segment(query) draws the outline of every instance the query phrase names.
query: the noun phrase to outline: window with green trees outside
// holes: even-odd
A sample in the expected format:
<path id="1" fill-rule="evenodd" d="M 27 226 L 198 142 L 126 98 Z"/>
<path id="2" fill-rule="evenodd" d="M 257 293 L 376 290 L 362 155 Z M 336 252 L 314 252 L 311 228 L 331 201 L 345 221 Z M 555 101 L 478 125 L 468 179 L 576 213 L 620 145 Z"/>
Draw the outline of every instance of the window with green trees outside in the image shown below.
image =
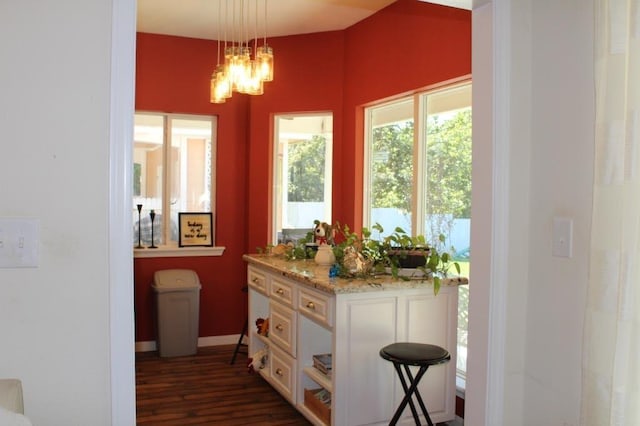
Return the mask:
<path id="1" fill-rule="evenodd" d="M 470 260 L 471 160 L 472 135 L 471 82 L 424 92 L 365 108 L 365 158 L 363 224 L 368 228 L 377 223 L 383 226 L 385 234 L 393 232 L 399 226 L 411 235 L 424 235 L 431 244 L 438 246 L 438 235 L 445 235 L 446 247 L 459 263 L 464 276 L 469 276 Z M 458 352 L 457 367 L 459 376 L 464 377 L 466 369 L 468 288 L 461 285 L 458 321 Z"/>

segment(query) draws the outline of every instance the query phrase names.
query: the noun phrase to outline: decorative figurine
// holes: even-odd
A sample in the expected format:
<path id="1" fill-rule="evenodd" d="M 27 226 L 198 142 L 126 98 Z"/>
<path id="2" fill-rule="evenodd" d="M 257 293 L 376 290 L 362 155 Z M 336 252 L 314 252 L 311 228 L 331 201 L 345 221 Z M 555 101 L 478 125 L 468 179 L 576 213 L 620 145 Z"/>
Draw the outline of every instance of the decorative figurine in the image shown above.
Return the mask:
<path id="1" fill-rule="evenodd" d="M 136 248 L 140 249 L 143 248 L 144 248 L 141 243 L 141 216 L 142 204 L 137 204 L 138 218 L 138 244 Z"/>
<path id="2" fill-rule="evenodd" d="M 336 261 L 336 259 L 332 249 L 332 246 L 327 244 L 321 244 L 319 247 L 314 259 L 317 264 L 327 266 L 334 264 Z"/>
<path id="3" fill-rule="evenodd" d="M 325 222 L 321 222 L 314 226 L 314 235 L 315 243 L 319 245 L 327 244 L 332 246 L 334 238 L 334 232 L 331 225 Z"/>
<path id="4" fill-rule="evenodd" d="M 154 228 L 155 212 L 152 208 L 150 211 L 151 227 L 151 246 L 148 247 L 151 248 L 157 248 L 159 247 L 155 246 L 154 233 Z"/>

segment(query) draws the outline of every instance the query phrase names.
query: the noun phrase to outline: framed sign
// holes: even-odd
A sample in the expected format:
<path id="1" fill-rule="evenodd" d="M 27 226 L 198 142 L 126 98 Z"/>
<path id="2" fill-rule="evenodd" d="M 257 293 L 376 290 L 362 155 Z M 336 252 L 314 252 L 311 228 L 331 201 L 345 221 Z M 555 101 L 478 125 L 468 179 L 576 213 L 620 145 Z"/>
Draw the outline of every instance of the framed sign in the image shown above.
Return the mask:
<path id="1" fill-rule="evenodd" d="M 203 213 L 181 212 L 179 214 L 179 247 L 185 247 L 204 246 L 213 247 L 213 217 L 212 213 Z"/>

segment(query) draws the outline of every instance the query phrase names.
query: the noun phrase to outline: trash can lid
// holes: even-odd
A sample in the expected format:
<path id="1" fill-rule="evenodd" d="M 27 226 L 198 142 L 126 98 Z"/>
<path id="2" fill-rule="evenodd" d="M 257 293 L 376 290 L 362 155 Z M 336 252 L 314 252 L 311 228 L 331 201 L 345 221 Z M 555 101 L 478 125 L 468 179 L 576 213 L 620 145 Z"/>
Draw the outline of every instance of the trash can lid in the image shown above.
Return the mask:
<path id="1" fill-rule="evenodd" d="M 155 290 L 159 292 L 162 291 L 188 289 L 201 288 L 198 276 L 195 271 L 186 269 L 169 269 L 167 270 L 159 270 L 154 273 L 154 282 L 153 286 Z"/>

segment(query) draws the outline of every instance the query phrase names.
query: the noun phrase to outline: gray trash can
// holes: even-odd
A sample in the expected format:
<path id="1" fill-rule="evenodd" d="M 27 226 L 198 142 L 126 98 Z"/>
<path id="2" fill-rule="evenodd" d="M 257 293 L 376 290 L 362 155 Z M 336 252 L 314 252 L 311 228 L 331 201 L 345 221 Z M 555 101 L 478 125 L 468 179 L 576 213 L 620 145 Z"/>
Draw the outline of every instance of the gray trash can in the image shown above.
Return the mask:
<path id="1" fill-rule="evenodd" d="M 199 333 L 199 294 L 201 287 L 197 274 L 193 270 L 179 269 L 155 271 L 153 287 L 155 291 L 156 299 L 157 329 L 157 343 L 161 357 L 192 355 L 196 353 Z"/>

